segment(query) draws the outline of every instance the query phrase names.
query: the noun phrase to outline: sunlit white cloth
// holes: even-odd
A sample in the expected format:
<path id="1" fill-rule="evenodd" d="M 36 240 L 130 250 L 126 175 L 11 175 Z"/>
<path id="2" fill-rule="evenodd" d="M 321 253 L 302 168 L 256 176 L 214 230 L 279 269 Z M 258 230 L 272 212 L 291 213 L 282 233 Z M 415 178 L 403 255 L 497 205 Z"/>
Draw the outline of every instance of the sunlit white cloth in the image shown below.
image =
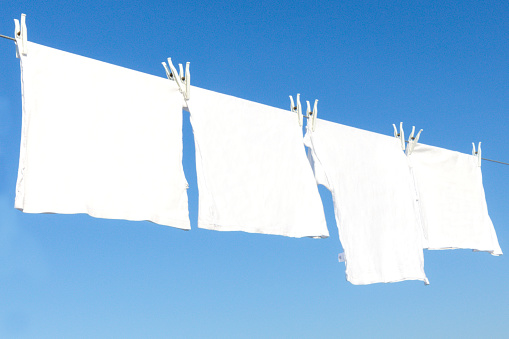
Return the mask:
<path id="1" fill-rule="evenodd" d="M 470 155 L 418 143 L 409 157 L 417 188 L 423 228 L 426 241 L 425 247 L 431 249 L 449 249 L 462 248 L 489 252 L 494 255 L 502 255 L 493 224 L 488 213 L 484 190 L 482 183 L 482 173 L 476 156 Z"/>
<path id="2" fill-rule="evenodd" d="M 190 228 L 187 198 L 187 185 L 182 166 L 182 96 L 172 81 L 28 42 L 28 55 L 21 58 L 23 105 L 22 137 L 15 207 L 27 213 L 87 213 L 95 217 L 134 220 L 149 220 L 156 223 L 186 229 Z"/>
<path id="3" fill-rule="evenodd" d="M 223 231 L 239 231 L 280 235 L 292 237 L 328 237 L 328 232 L 322 205 L 311 167 L 306 158 L 302 135 L 302 130 L 294 113 L 192 86 L 190 99 L 188 102 L 195 139 L 197 172 L 199 193 L 199 213 L 198 226 L 202 228 Z"/>
<path id="4" fill-rule="evenodd" d="M 344 249 L 347 280 L 354 284 L 366 284 L 407 280 L 421 280 L 427 282 L 424 267 L 422 233 L 417 217 L 413 184 L 406 158 L 396 138 L 370 132 L 323 120 L 317 119 L 315 131 L 308 130 L 305 140 L 310 149 L 317 182 L 327 187 L 332 193 L 340 240 Z"/>

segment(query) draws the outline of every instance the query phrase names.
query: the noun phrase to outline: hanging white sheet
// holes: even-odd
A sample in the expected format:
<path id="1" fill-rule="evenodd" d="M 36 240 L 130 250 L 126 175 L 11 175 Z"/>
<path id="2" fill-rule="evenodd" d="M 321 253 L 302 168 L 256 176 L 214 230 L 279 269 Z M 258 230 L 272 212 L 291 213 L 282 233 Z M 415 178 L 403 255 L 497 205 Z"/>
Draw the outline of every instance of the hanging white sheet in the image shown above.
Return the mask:
<path id="1" fill-rule="evenodd" d="M 423 228 L 426 241 L 425 248 L 434 249 L 453 249 L 457 248 L 470 249 L 489 252 L 494 255 L 502 255 L 494 227 L 488 213 L 482 181 L 482 173 L 476 156 L 461 153 L 423 144 L 417 144 L 409 157 L 417 188 Z"/>
<path id="2" fill-rule="evenodd" d="M 311 152 L 317 182 L 327 187 L 332 193 L 340 240 L 343 246 L 347 280 L 354 284 L 364 284 L 394 282 L 405 280 L 421 280 L 427 282 L 424 270 L 422 243 L 422 231 L 418 221 L 412 180 L 406 158 L 400 147 L 399 141 L 395 138 L 358 129 L 323 120 L 317 119 L 314 132 L 308 128 L 305 140 Z"/>
<path id="3" fill-rule="evenodd" d="M 188 102 L 195 139 L 199 198 L 199 215 L 198 226 L 207 229 L 225 231 L 239 231 L 280 235 L 292 237 L 327 237 L 328 233 L 321 201 L 311 168 L 306 158 L 301 129 L 295 113 L 195 87 L 191 87 L 191 99 Z"/>
<path id="4" fill-rule="evenodd" d="M 187 185 L 182 166 L 182 108 L 183 100 L 174 83 L 165 79 L 28 42 L 28 55 L 21 58 L 23 105 L 22 137 L 15 207 L 27 213 L 87 213 L 93 217 L 134 220 L 149 220 L 156 223 L 186 229 L 190 228 L 187 201 Z"/>

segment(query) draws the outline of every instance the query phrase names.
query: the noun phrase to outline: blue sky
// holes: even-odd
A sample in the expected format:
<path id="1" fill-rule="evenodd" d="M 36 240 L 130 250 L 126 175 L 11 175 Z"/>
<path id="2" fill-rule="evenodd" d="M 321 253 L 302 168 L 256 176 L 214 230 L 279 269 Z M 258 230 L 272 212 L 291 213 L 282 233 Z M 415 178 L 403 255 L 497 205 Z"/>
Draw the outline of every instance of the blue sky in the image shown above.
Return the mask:
<path id="1" fill-rule="evenodd" d="M 214 338 L 505 337 L 509 331 L 508 256 L 497 257 L 465 250 L 425 252 L 425 269 L 431 285 L 416 281 L 355 287 L 345 280 L 344 264 L 336 262 L 340 247 L 330 193 L 320 188 L 331 237 L 322 240 L 202 230 L 196 228 L 198 195 L 195 172 L 194 147 L 188 112 L 184 112 L 184 167 L 189 184 L 190 216 L 193 230 L 189 232 L 145 222 L 95 219 L 86 215 L 27 215 L 13 209 L 21 126 L 21 98 L 19 65 L 13 42 L 0 39 L 0 338 Z M 166 76 L 160 62 L 171 56 L 175 63 L 190 61 L 193 85 L 285 109 L 289 107 L 288 95 L 301 94 L 303 100 L 319 99 L 318 117 L 383 134 L 392 134 L 392 124 L 403 121 L 407 135 L 413 125 L 424 130 L 421 142 L 467 153 L 471 152 L 471 143 L 482 141 L 483 157 L 509 162 L 509 20 L 508 1 L 471 1 L 367 2 L 363 1 L 223 2 L 48 1 L 21 1 L 1 3 L 0 34 L 13 36 L 15 18 L 26 12 L 29 41 L 159 76 Z M 482 167 L 488 207 L 503 251 L 509 251 L 508 213 L 509 167 L 484 161 Z"/>

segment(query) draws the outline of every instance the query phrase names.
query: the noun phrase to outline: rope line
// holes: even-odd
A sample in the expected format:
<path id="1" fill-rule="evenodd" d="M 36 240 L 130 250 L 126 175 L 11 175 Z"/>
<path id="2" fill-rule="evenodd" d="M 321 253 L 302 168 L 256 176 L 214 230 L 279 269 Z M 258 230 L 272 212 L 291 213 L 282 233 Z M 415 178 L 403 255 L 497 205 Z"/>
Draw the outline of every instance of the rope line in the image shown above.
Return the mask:
<path id="1" fill-rule="evenodd" d="M 509 165 L 509 163 L 507 163 L 495 160 L 484 158 L 480 158 L 483 160 L 497 163 L 505 165 Z M 409 143 L 409 141 L 407 140 L 404 141 L 407 143 Z"/>
<path id="2" fill-rule="evenodd" d="M 3 35 L 0 34 L 0 37 L 14 41 L 15 41 L 15 38 L 10 37 Z"/>
<path id="3" fill-rule="evenodd" d="M 507 163 L 499 161 L 489 159 L 483 158 L 480 159 L 484 160 L 489 161 L 501 164 L 508 165 L 509 165 L 509 163 Z"/>
<path id="4" fill-rule="evenodd" d="M 490 159 L 485 158 L 481 158 L 482 160 L 489 161 L 505 165 L 509 165 L 509 163 L 507 163 Z M 8 39 L 14 41 L 16 41 L 16 39 L 11 37 L 0 34 L 0 37 L 3 38 Z M 407 140 L 406 142 L 408 142 Z"/>

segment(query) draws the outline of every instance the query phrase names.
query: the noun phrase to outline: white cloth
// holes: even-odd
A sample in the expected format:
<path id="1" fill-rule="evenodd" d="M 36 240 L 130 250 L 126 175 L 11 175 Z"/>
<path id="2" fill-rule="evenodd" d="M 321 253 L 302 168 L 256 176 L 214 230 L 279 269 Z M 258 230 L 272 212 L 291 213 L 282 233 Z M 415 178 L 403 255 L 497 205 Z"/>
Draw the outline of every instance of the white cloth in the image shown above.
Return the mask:
<path id="1" fill-rule="evenodd" d="M 21 148 L 15 207 L 27 213 L 87 213 L 91 216 L 110 219 L 149 220 L 156 223 L 186 229 L 190 228 L 187 204 L 187 185 L 182 166 L 182 110 L 183 98 L 172 81 L 28 42 L 28 55 L 21 58 L 23 113 Z"/>
<path id="2" fill-rule="evenodd" d="M 422 242 L 422 230 L 418 222 L 413 184 L 406 158 L 402 150 L 398 139 L 318 119 L 313 133 L 309 128 L 305 140 L 311 151 L 317 182 L 327 187 L 332 193 L 339 235 L 345 254 L 347 280 L 354 284 L 364 284 L 394 282 L 405 280 L 421 280 L 428 283 L 425 275 Z"/>
<path id="3" fill-rule="evenodd" d="M 280 235 L 292 237 L 327 237 L 328 233 L 323 208 L 312 170 L 306 157 L 302 133 L 295 113 L 195 87 L 192 87 L 188 105 L 195 138 L 197 174 L 199 193 L 199 210 L 198 227 L 207 229 L 223 231 L 239 231 Z"/>
<path id="4" fill-rule="evenodd" d="M 494 255 L 502 255 L 493 224 L 488 213 L 482 181 L 481 169 L 478 165 L 477 157 L 470 155 L 418 143 L 409 157 L 410 162 L 414 176 L 419 199 L 423 229 L 426 240 L 425 247 L 431 249 L 447 249 L 462 248 L 489 252 Z"/>

